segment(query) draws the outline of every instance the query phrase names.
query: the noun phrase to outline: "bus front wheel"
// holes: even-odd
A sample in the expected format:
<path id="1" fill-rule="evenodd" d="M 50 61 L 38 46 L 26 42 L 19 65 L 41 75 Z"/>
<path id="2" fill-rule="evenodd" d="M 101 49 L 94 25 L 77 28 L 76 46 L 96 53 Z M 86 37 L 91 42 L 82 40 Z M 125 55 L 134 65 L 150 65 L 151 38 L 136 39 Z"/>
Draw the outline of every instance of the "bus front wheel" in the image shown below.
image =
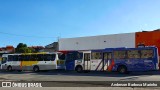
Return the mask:
<path id="1" fill-rule="evenodd" d="M 38 66 L 34 66 L 33 70 L 34 72 L 38 72 L 39 71 L 39 67 Z"/>
<path id="2" fill-rule="evenodd" d="M 127 69 L 126 66 L 123 65 L 118 67 L 118 72 L 122 74 L 123 74 L 127 73 Z"/>
<path id="3" fill-rule="evenodd" d="M 10 66 L 8 66 L 7 69 L 7 71 L 12 71 L 12 67 Z"/>
<path id="4" fill-rule="evenodd" d="M 77 66 L 75 70 L 79 73 L 81 73 L 83 70 L 82 66 Z"/>

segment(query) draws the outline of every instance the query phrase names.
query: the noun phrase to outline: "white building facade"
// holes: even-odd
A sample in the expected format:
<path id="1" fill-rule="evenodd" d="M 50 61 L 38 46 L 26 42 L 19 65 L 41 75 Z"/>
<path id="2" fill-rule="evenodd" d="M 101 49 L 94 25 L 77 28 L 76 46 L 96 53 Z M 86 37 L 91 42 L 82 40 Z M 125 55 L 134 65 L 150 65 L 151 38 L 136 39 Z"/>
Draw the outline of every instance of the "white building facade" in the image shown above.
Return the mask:
<path id="1" fill-rule="evenodd" d="M 63 38 L 59 39 L 59 48 L 60 52 L 62 50 L 89 50 L 98 49 L 113 48 L 122 47 L 126 47 L 130 48 L 135 47 L 135 33 L 125 33 L 123 34 L 116 34 L 108 35 L 92 36 L 86 37 L 70 38 Z"/>

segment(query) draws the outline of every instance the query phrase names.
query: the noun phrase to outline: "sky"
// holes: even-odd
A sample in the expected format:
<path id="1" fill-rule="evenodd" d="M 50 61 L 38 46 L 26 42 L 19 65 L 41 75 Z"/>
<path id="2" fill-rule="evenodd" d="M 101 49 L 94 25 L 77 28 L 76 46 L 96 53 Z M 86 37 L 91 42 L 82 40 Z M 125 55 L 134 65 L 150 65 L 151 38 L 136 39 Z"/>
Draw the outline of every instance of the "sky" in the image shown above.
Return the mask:
<path id="1" fill-rule="evenodd" d="M 60 38 L 68 38 L 90 36 L 112 34 L 126 33 L 142 31 L 149 31 L 154 30 L 160 28 L 160 0 L 0 0 L 0 47 L 3 47 L 7 45 L 12 45 L 16 47 L 18 43 L 24 43 L 30 46 L 44 46 L 56 41 Z"/>

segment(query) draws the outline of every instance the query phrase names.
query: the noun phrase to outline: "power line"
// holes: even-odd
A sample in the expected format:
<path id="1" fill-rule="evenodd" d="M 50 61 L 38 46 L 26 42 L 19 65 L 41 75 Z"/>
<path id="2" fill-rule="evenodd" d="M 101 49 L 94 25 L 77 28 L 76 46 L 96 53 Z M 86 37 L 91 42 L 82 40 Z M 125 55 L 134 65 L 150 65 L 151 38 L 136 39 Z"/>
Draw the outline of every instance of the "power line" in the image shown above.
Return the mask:
<path id="1" fill-rule="evenodd" d="M 3 32 L 0 32 L 2 34 L 10 35 L 15 36 L 26 37 L 39 38 L 60 38 L 58 37 L 49 37 L 41 36 L 37 36 L 25 35 L 16 34 Z"/>

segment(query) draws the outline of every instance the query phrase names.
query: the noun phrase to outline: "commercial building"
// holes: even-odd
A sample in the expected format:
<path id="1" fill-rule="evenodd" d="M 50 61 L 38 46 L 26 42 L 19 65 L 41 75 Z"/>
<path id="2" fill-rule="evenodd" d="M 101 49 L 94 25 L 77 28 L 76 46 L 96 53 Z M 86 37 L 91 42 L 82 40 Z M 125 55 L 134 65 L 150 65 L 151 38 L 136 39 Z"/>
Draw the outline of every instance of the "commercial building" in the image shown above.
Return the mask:
<path id="1" fill-rule="evenodd" d="M 59 41 L 59 50 L 83 50 L 98 49 L 111 48 L 122 47 L 126 46 L 124 47 L 134 47 L 135 45 L 135 33 L 126 33 L 124 34 L 105 35 L 95 36 L 86 37 L 70 38 L 61 38 Z"/>
<path id="2" fill-rule="evenodd" d="M 83 50 L 98 49 L 111 48 L 124 47 L 133 48 L 131 47 L 136 47 L 140 44 L 143 44 L 147 46 L 157 46 L 159 49 L 160 52 L 160 30 L 158 29 L 159 30 L 147 31 L 138 32 L 130 33 L 115 34 L 109 35 L 104 35 L 94 36 L 84 37 L 68 38 L 63 38 L 59 39 L 59 49 L 60 51 L 67 50 Z"/>

